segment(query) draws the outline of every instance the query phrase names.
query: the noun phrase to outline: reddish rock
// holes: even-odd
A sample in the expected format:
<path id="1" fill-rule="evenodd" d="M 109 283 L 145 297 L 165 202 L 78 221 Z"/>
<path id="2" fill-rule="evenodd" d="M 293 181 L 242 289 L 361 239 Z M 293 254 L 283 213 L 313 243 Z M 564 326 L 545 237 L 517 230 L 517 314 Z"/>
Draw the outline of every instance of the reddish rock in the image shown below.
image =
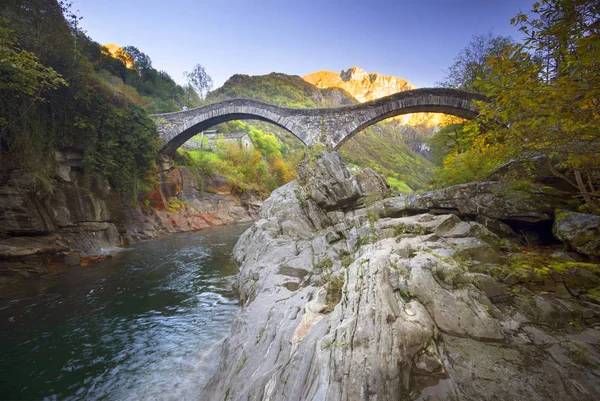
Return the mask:
<path id="1" fill-rule="evenodd" d="M 168 209 L 168 203 L 160 189 L 152 188 L 146 195 L 146 197 L 149 201 L 152 208 L 160 210 L 164 210 Z"/>
<path id="2" fill-rule="evenodd" d="M 224 176 L 213 174 L 205 180 L 205 191 L 211 193 L 221 195 L 227 195 L 231 194 L 232 188 L 232 184 Z"/>
<path id="3" fill-rule="evenodd" d="M 180 170 L 177 168 L 171 170 L 166 173 L 161 173 L 161 179 L 160 188 L 163 195 L 165 199 L 169 199 L 178 196 L 180 192 L 181 184 L 181 177 Z"/>
<path id="4" fill-rule="evenodd" d="M 211 227 L 211 224 L 201 216 L 195 216 L 189 219 L 190 227 L 194 230 L 199 230 Z"/>

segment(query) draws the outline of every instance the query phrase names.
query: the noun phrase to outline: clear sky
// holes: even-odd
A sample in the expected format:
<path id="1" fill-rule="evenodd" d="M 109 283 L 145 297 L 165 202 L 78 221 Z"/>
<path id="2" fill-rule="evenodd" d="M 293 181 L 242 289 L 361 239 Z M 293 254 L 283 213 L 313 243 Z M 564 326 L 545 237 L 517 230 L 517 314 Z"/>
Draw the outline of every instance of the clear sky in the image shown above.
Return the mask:
<path id="1" fill-rule="evenodd" d="M 82 17 L 81 26 L 91 38 L 102 44 L 115 43 L 121 46 L 133 45 L 151 57 L 155 68 L 167 71 L 179 84 L 184 82 L 183 72 L 200 63 L 212 77 L 216 88 L 234 73 L 260 75 L 275 72 L 303 75 L 319 70 L 339 71 L 357 65 L 368 71 L 404 78 L 418 87 L 432 86 L 440 80 L 460 50 L 466 46 L 474 34 L 495 33 L 519 38 L 519 32 L 508 22 L 520 11 L 529 12 L 532 0 L 276 0 L 73 0 L 75 12 Z"/>

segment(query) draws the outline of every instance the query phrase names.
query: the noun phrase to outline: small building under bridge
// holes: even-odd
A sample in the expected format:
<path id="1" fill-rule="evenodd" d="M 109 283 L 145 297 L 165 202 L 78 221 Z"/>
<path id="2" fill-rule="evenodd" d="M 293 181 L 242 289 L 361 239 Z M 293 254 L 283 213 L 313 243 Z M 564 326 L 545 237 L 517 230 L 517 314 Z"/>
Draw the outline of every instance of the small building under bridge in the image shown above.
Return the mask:
<path id="1" fill-rule="evenodd" d="M 215 129 L 216 130 L 205 130 L 191 138 L 181 146 L 184 148 L 190 150 L 198 150 L 200 149 L 215 152 L 220 139 L 226 144 L 229 143 L 234 143 L 244 150 L 254 149 L 254 146 L 247 132 L 222 133 Z"/>

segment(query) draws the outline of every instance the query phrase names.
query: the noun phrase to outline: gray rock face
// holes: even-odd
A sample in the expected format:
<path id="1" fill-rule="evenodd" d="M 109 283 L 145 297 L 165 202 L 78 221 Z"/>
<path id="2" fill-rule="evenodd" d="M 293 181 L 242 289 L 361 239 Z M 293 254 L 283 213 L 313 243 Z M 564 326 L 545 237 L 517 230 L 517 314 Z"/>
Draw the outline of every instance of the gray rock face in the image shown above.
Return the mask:
<path id="1" fill-rule="evenodd" d="M 566 195 L 552 188 L 540 187 L 532 187 L 526 190 L 511 188 L 507 182 L 477 182 L 452 186 L 422 194 L 404 195 L 383 200 L 384 215 L 392 217 L 404 214 L 427 212 L 436 214 L 451 213 L 463 216 L 474 217 L 479 216 L 481 222 L 500 233 L 511 228 L 493 223 L 492 219 L 506 221 L 534 223 L 544 221 L 551 221 L 554 217 L 554 210 L 565 207 L 568 199 Z"/>
<path id="2" fill-rule="evenodd" d="M 298 172 L 299 178 L 308 192 L 309 197 L 321 208 L 327 210 L 339 209 L 352 205 L 363 193 L 356 178 L 344 165 L 338 153 L 332 153 L 324 152 L 315 160 L 310 160 L 306 161 L 299 167 Z"/>
<path id="3" fill-rule="evenodd" d="M 566 204 L 566 199 L 555 190 L 548 188 L 537 188 L 533 187 L 527 190 L 512 189 L 506 182 L 480 182 L 453 186 L 424 194 L 411 196 L 409 202 L 409 207 L 420 210 L 456 212 L 460 214 L 473 216 L 480 215 L 502 220 L 533 222 L 552 220 L 555 209 L 562 207 Z"/>
<path id="4" fill-rule="evenodd" d="M 172 232 L 198 230 L 218 225 L 254 221 L 258 216 L 259 202 L 250 194 L 240 196 L 229 194 L 232 186 L 218 176 L 207 181 L 207 193 L 201 193 L 195 174 L 190 169 L 184 167 L 162 172 L 161 190 L 155 190 L 153 194 L 163 203 L 163 208 L 168 210 L 168 199 L 176 196 L 178 200 L 187 202 L 186 207 L 176 211 L 148 209 L 149 213 L 143 214 L 140 207 L 133 207 L 116 192 L 100 177 L 93 177 L 91 188 L 83 189 L 78 183 L 82 178 L 81 170 L 83 153 L 72 150 L 56 153 L 57 169 L 51 192 L 45 191 L 33 177 L 21 170 L 0 164 L 0 275 L 26 277 L 46 273 L 61 266 L 86 263 L 86 258 L 104 257 L 128 242 L 152 238 Z"/>
<path id="5" fill-rule="evenodd" d="M 36 187 L 35 183 L 31 176 L 27 175 L 21 170 L 1 171 L 0 188 L 0 209 L 2 212 L 0 215 L 0 234 L 15 234 L 19 235 L 36 234 L 43 234 L 52 231 L 55 227 L 45 206 L 35 193 L 41 189 Z"/>
<path id="6" fill-rule="evenodd" d="M 556 219 L 554 224 L 553 231 L 556 237 L 558 238 L 569 247 L 574 250 L 590 257 L 600 259 L 600 216 L 595 215 L 563 211 Z"/>
<path id="7" fill-rule="evenodd" d="M 109 188 L 102 179 L 94 179 L 90 190 L 84 190 L 77 185 L 77 180 L 82 176 L 72 171 L 70 167 L 77 167 L 82 155 L 73 152 L 57 153 L 58 168 L 56 181 L 53 181 L 53 190 L 49 193 L 30 175 L 21 170 L 0 165 L 0 274 L 8 276 L 21 276 L 26 277 L 46 273 L 62 265 L 71 265 L 78 264 L 82 257 L 105 255 L 123 245 L 121 234 L 124 230 L 124 213 L 122 198 Z"/>
<path id="8" fill-rule="evenodd" d="M 502 264 L 504 257 L 497 249 L 499 238 L 479 223 L 463 221 L 454 214 L 435 215 L 426 213 L 406 217 L 390 217 L 390 205 L 404 211 L 407 197 L 380 199 L 375 194 L 368 207 L 348 208 L 362 196 L 368 196 L 335 157 L 326 153 L 320 155 L 311 173 L 329 180 L 331 190 L 321 187 L 304 171 L 303 181 L 293 182 L 275 191 L 262 207 L 260 220 L 244 233 L 235 247 L 234 256 L 241 266 L 236 284 L 243 308 L 234 320 L 230 335 L 223 347 L 219 370 L 206 386 L 199 399 L 255 400 L 482 400 L 482 394 L 495 394 L 506 400 L 559 400 L 570 399 L 593 400 L 600 397 L 597 371 L 583 368 L 570 357 L 557 362 L 556 355 L 569 355 L 568 347 L 585 347 L 587 361 L 592 363 L 599 356 L 592 339 L 569 340 L 561 333 L 553 333 L 555 351 L 546 350 L 537 343 L 546 338 L 538 333 L 531 339 L 524 328 L 533 319 L 506 302 L 507 292 L 502 284 L 485 274 L 471 273 L 467 266 Z M 598 311 L 587 308 L 592 317 Z M 568 340 L 579 344 L 566 346 Z"/>

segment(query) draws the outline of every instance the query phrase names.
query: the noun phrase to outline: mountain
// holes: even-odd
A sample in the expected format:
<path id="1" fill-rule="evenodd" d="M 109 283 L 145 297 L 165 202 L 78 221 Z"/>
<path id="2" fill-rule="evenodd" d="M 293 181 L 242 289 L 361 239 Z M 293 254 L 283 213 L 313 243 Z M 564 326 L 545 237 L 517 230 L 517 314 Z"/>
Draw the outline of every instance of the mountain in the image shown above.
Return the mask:
<path id="1" fill-rule="evenodd" d="M 321 89 L 334 88 L 339 88 L 344 90 L 361 103 L 387 96 L 400 92 L 408 90 L 417 89 L 414 85 L 401 78 L 382 75 L 378 73 L 368 73 L 360 67 L 355 66 L 337 73 L 325 70 L 318 71 L 304 76 L 303 79 L 307 82 Z M 416 127 L 420 127 L 431 133 L 434 128 L 440 125 L 446 125 L 443 115 L 435 113 L 416 113 L 399 116 L 395 118 L 405 124 Z"/>
<path id="2" fill-rule="evenodd" d="M 404 138 L 412 136 L 414 130 L 393 120 L 386 120 L 366 129 L 342 145 L 340 152 L 346 161 L 361 167 L 370 167 L 380 172 L 386 176 L 391 185 L 403 191 L 408 192 L 424 187 L 433 172 L 433 164 L 415 152 L 404 142 Z M 207 99 L 212 102 L 236 98 L 253 98 L 286 107 L 311 108 L 320 107 L 333 107 L 359 103 L 350 93 L 340 87 L 320 88 L 299 77 L 278 73 L 273 73 L 261 76 L 234 75 L 221 87 L 209 93 Z M 251 126 L 276 135 L 292 150 L 304 148 L 299 140 L 286 131 L 275 126 L 259 121 L 252 121 Z"/>
<path id="3" fill-rule="evenodd" d="M 239 97 L 246 98 L 254 98 L 285 107 L 304 108 L 329 107 L 356 104 L 356 99 L 344 90 L 339 88 L 330 88 L 320 89 L 309 83 L 298 76 L 294 76 L 275 72 L 262 76 L 252 76 L 237 74 L 228 79 L 223 86 L 209 93 L 207 97 L 208 101 L 215 102 Z"/>
<path id="4" fill-rule="evenodd" d="M 368 73 L 361 68 L 355 66 L 338 74 L 334 72 L 325 70 L 318 71 L 304 76 L 303 79 L 307 82 L 321 89 L 330 88 L 341 88 L 347 92 L 361 103 L 379 98 L 403 91 L 415 89 L 415 86 L 411 84 L 404 79 L 392 76 L 386 76 L 376 73 Z"/>

